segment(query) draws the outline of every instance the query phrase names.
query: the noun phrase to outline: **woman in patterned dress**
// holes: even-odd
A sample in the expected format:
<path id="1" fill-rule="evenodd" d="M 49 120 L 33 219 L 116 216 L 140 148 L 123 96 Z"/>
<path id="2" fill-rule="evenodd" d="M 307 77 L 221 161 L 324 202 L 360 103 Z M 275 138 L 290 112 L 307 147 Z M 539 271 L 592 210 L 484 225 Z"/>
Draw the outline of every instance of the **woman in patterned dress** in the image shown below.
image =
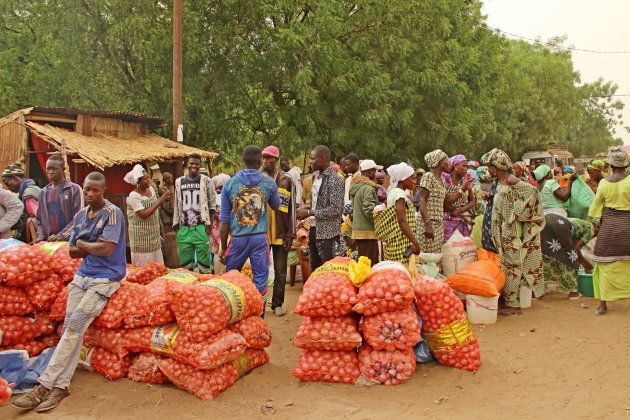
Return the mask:
<path id="1" fill-rule="evenodd" d="M 457 229 L 464 236 L 471 237 L 471 225 L 473 222 L 471 212 L 475 205 L 475 198 L 473 190 L 473 180 L 469 178 L 467 170 L 467 158 L 463 155 L 456 155 L 448 159 L 450 174 L 443 172 L 442 177 L 447 190 L 443 218 L 444 233 L 443 242 L 447 242 Z"/>
<path id="2" fill-rule="evenodd" d="M 409 261 L 409 257 L 406 253 L 410 246 L 413 254 L 419 254 L 421 250 L 420 245 L 414 235 L 415 226 L 412 225 L 415 218 L 415 212 L 407 190 L 412 190 L 416 184 L 417 176 L 414 170 L 404 162 L 399 164 L 390 166 L 387 171 L 390 176 L 390 185 L 388 192 L 386 203 L 388 208 L 394 207 L 398 224 L 396 232 L 392 237 L 385 245 L 384 256 L 384 260 L 398 261 L 408 266 Z"/>
<path id="3" fill-rule="evenodd" d="M 530 184 L 522 181 L 509 173 L 513 166 L 509 157 L 504 151 L 495 148 L 482 157 L 482 162 L 488 166 L 490 174 L 498 180 L 492 211 L 492 238 L 500 257 L 502 269 L 506 275 L 506 282 L 502 292 L 504 302 L 499 314 L 504 315 L 521 314 L 519 291 L 521 286 L 528 286 L 537 298 L 545 293 L 541 244 L 540 236 L 545 224 L 544 213 L 538 190 Z"/>
<path id="4" fill-rule="evenodd" d="M 146 266 L 149 262 L 164 263 L 161 245 L 163 232 L 158 210 L 163 202 L 171 197 L 168 189 L 159 199 L 151 184 L 151 177 L 138 163 L 124 178 L 125 182 L 137 186 L 126 199 L 130 249 L 132 265 L 139 267 Z"/>
<path id="5" fill-rule="evenodd" d="M 444 233 L 443 219 L 444 211 L 444 203 L 447 191 L 442 179 L 442 173 L 449 170 L 448 156 L 441 149 L 437 149 L 425 155 L 425 160 L 430 170 L 423 175 L 419 185 L 420 187 L 420 210 L 418 213 L 416 221 L 417 229 L 417 237 L 423 253 L 440 253 L 442 248 Z"/>

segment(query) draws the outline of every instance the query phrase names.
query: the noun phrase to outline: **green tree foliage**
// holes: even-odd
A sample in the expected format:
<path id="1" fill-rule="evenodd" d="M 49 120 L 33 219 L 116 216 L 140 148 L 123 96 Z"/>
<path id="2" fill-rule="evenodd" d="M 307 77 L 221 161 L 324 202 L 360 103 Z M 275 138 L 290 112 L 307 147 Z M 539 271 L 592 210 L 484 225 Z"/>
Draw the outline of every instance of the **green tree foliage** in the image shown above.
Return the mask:
<path id="1" fill-rule="evenodd" d="M 611 134 L 619 124 L 620 101 L 607 100 L 617 87 L 603 81 L 582 86 L 560 38 L 556 48 L 508 40 L 486 27 L 479 0 L 358 0 L 354 2 L 323 0 L 302 1 L 294 0 L 184 0 L 184 74 L 185 138 L 188 143 L 220 152 L 224 165 L 238 164 L 240 151 L 245 144 L 277 144 L 286 155 L 300 157 L 319 142 L 330 146 L 338 157 L 352 151 L 388 164 L 403 160 L 422 165 L 422 155 L 436 147 L 477 157 L 492 147 L 503 147 L 515 156 L 532 146 L 552 142 L 567 142 L 579 153 L 601 150 L 614 141 Z M 92 108 L 130 109 L 171 119 L 171 1 L 139 0 L 3 0 L 0 5 L 0 111 L 7 113 L 26 105 L 69 106 Z"/>

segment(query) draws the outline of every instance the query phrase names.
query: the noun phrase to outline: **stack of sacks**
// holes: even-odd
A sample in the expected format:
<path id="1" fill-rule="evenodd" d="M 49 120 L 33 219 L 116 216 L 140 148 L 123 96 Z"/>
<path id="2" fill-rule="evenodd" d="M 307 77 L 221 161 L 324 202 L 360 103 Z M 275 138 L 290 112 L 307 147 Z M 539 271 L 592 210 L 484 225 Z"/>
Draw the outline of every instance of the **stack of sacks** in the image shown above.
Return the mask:
<path id="1" fill-rule="evenodd" d="M 416 298 L 416 307 L 423 320 L 423 335 L 431 350 L 439 363 L 465 370 L 476 371 L 481 364 L 479 346 L 478 342 L 471 329 L 462 303 L 447 283 L 438 280 L 427 278 L 420 278 L 414 287 Z"/>
<path id="2" fill-rule="evenodd" d="M 356 348 L 361 345 L 362 340 L 359 330 L 359 317 L 351 311 L 357 300 L 358 289 L 353 282 L 355 263 L 349 258 L 337 257 L 321 266 L 312 273 L 305 285 L 294 312 L 304 317 L 292 345 L 302 349 L 297 366 L 291 374 L 303 381 L 317 381 L 339 383 L 355 383 L 360 375 L 358 359 Z"/>
<path id="3" fill-rule="evenodd" d="M 361 329 L 365 342 L 358 351 L 360 372 L 370 381 L 387 385 L 397 385 L 407 381 L 415 370 L 416 362 L 413 347 L 421 340 L 419 319 L 412 306 L 415 297 L 413 288 L 415 280 L 407 268 L 399 262 L 385 261 L 373 266 L 369 275 L 359 289 L 357 303 L 353 310 L 363 314 Z"/>
<path id="4" fill-rule="evenodd" d="M 55 346 L 59 339 L 56 329 L 56 324 L 51 318 L 50 313 L 51 307 L 66 283 L 72 280 L 78 264 L 69 257 L 67 242 L 48 243 L 44 242 L 34 246 L 29 245 L 14 239 L 0 240 L 0 351 L 14 349 L 27 350 L 29 357 L 38 356 L 44 349 Z"/>

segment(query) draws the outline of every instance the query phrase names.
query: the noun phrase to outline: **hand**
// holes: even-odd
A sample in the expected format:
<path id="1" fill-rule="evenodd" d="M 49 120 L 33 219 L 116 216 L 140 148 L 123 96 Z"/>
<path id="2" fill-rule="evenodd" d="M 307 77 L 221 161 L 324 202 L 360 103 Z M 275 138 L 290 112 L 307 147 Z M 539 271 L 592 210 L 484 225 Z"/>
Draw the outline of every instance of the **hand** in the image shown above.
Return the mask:
<path id="1" fill-rule="evenodd" d="M 288 252 L 288 251 L 292 250 L 292 239 L 290 239 L 287 241 L 286 239 L 283 246 L 284 250 Z"/>
<path id="2" fill-rule="evenodd" d="M 164 243 L 165 241 L 165 239 L 163 235 L 160 235 L 160 239 L 161 243 Z"/>
<path id="3" fill-rule="evenodd" d="M 296 214 L 298 219 L 301 220 L 308 218 L 310 214 L 310 210 L 305 208 L 301 208 L 297 210 Z"/>
<path id="4" fill-rule="evenodd" d="M 427 222 L 424 227 L 424 234 L 427 239 L 434 239 L 434 232 L 432 224 L 433 223 Z"/>
<path id="5" fill-rule="evenodd" d="M 169 189 L 167 191 L 166 189 L 160 197 L 159 200 L 161 202 L 163 202 L 170 199 L 171 197 L 171 190 Z"/>
<path id="6" fill-rule="evenodd" d="M 36 244 L 40 242 L 44 241 L 44 238 L 36 238 L 35 240 L 31 242 L 32 245 Z"/>
<path id="7" fill-rule="evenodd" d="M 575 181 L 578 177 L 577 173 L 572 173 L 570 177 L 569 178 L 570 181 Z"/>
<path id="8" fill-rule="evenodd" d="M 451 212 L 451 214 L 452 216 L 457 217 L 461 215 L 462 213 L 461 209 L 458 209 Z"/>
<path id="9" fill-rule="evenodd" d="M 225 254 L 225 250 L 222 249 L 219 254 L 219 261 L 224 265 L 226 265 L 224 258 Z"/>
<path id="10" fill-rule="evenodd" d="M 179 228 L 179 224 L 175 224 L 174 226 L 173 224 L 173 228 L 174 232 L 178 232 Z"/>
<path id="11" fill-rule="evenodd" d="M 212 235 L 211 234 L 212 229 L 212 225 L 205 225 L 205 231 L 208 236 Z"/>
<path id="12" fill-rule="evenodd" d="M 62 238 L 58 235 L 52 234 L 54 235 L 50 235 L 47 240 L 49 242 L 53 242 L 60 241 Z"/>
<path id="13" fill-rule="evenodd" d="M 414 242 L 412 245 L 412 253 L 416 255 L 419 255 L 421 251 L 420 246 L 418 242 Z"/>
<path id="14" fill-rule="evenodd" d="M 472 181 L 468 178 L 466 178 L 463 183 L 462 187 L 461 187 L 463 191 L 466 191 L 470 189 L 472 185 L 471 182 Z"/>

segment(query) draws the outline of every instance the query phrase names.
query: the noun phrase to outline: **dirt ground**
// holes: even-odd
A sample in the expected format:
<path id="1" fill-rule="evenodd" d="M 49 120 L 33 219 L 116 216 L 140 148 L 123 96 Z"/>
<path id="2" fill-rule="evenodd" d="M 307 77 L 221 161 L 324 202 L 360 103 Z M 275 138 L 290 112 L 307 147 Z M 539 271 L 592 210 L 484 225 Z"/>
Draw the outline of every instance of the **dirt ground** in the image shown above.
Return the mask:
<path id="1" fill-rule="evenodd" d="M 497 324 L 473 327 L 481 345 L 482 366 L 476 374 L 432 363 L 419 365 L 413 377 L 405 384 L 393 387 L 378 386 L 366 387 L 319 383 L 301 383 L 290 374 L 297 362 L 299 350 L 291 345 L 291 340 L 300 325 L 300 317 L 292 313 L 281 319 L 268 312 L 267 317 L 274 339 L 269 351 L 271 362 L 253 371 L 212 401 L 204 402 L 172 385 L 154 386 L 126 380 L 110 381 L 95 373 L 78 370 L 72 382 L 71 395 L 49 414 L 19 413 L 7 404 L 0 408 L 0 419 L 60 418 L 65 419 L 200 419 L 213 418 L 246 419 L 258 418 L 291 419 L 417 419 L 502 419 L 523 418 L 546 419 L 623 419 L 630 418 L 630 321 L 630 304 L 626 302 L 611 303 L 607 316 L 595 317 L 596 300 L 588 298 L 570 302 L 564 294 L 554 293 L 533 304 L 522 316 L 500 319 Z M 286 307 L 293 309 L 301 287 L 288 287 Z M 276 414 L 264 415 L 261 408 L 269 400 Z M 588 309 L 581 308 L 580 303 L 588 303 Z"/>

